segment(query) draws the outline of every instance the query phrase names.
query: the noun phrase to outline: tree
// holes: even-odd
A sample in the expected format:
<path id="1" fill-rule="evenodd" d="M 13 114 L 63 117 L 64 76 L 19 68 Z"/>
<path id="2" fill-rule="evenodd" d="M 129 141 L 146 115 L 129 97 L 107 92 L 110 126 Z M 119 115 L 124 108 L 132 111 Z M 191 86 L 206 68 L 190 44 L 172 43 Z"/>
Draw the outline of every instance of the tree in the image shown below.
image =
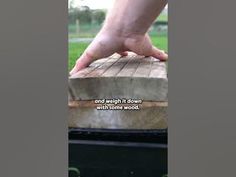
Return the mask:
<path id="1" fill-rule="evenodd" d="M 92 12 L 88 6 L 83 6 L 77 11 L 76 15 L 79 20 L 81 24 L 90 24 L 92 20 Z"/>
<path id="2" fill-rule="evenodd" d="M 106 15 L 104 11 L 100 10 L 95 10 L 93 13 L 93 21 L 94 21 L 99 24 L 102 24 L 104 20 Z"/>

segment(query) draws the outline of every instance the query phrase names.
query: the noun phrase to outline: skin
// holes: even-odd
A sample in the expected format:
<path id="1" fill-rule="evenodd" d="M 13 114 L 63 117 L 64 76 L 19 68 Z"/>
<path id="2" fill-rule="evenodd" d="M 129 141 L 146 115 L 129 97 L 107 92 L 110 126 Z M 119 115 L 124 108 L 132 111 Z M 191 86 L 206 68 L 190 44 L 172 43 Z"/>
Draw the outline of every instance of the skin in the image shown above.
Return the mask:
<path id="1" fill-rule="evenodd" d="M 70 75 L 76 74 L 80 70 L 86 67 L 95 60 L 102 58 L 108 57 L 113 54 L 117 53 L 123 56 L 129 55 L 127 51 L 131 51 L 139 55 L 147 56 L 151 56 L 163 61 L 168 60 L 168 55 L 163 51 L 153 46 L 147 32 L 149 28 L 153 22 L 163 9 L 168 2 L 165 0 L 116 0 L 112 9 L 108 13 L 107 17 L 102 28 L 95 38 L 92 42 L 77 61 L 73 69 L 71 70 Z"/>

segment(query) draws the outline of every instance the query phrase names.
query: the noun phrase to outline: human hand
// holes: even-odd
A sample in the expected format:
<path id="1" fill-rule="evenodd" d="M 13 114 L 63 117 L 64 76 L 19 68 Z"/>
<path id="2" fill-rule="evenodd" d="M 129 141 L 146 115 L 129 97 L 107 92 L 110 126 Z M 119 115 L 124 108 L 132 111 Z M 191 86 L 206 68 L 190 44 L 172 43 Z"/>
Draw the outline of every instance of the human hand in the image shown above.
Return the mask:
<path id="1" fill-rule="evenodd" d="M 139 55 L 147 56 L 151 56 L 158 59 L 162 61 L 164 61 L 168 59 L 168 55 L 163 51 L 153 46 L 149 37 L 147 34 L 141 35 L 143 34 L 128 34 L 118 31 L 103 29 L 98 33 L 98 34 L 79 59 L 77 59 L 76 63 L 73 69 L 71 70 L 70 75 L 76 74 L 78 71 L 86 67 L 95 60 L 107 57 L 115 53 L 117 53 L 123 56 L 129 55 L 127 51 L 131 51 Z"/>
<path id="2" fill-rule="evenodd" d="M 163 61 L 167 60 L 168 55 L 151 44 L 151 40 L 147 34 L 148 29 L 164 7 L 166 6 L 167 0 L 136 0 L 134 4 L 132 0 L 115 0 L 113 7 L 109 12 L 103 26 L 101 30 L 92 42 L 81 56 L 76 62 L 74 67 L 70 73 L 72 75 L 76 73 L 80 70 L 88 66 L 93 61 L 98 59 L 107 57 L 115 53 L 121 54 L 123 56 L 128 55 L 127 51 L 131 51 L 139 55 L 152 56 Z"/>

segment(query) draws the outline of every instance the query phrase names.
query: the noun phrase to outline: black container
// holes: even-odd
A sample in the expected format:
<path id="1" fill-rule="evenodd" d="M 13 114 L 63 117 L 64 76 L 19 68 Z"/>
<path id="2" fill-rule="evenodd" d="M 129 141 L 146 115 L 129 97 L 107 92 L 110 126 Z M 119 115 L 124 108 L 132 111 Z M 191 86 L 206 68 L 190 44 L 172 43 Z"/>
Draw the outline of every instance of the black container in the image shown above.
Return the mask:
<path id="1" fill-rule="evenodd" d="M 69 129 L 69 176 L 84 177 L 164 177 L 167 173 L 167 130 L 134 130 L 100 129 L 77 129 Z"/>

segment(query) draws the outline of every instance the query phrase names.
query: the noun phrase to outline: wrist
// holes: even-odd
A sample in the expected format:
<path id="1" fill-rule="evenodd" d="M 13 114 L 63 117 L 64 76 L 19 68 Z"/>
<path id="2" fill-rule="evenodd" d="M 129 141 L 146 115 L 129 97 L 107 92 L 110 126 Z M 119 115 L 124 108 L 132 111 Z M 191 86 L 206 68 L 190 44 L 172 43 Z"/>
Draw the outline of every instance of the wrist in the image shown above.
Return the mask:
<path id="1" fill-rule="evenodd" d="M 142 31 L 132 27 L 131 25 L 127 24 L 121 20 L 117 20 L 116 18 L 116 20 L 112 22 L 111 20 L 106 20 L 101 30 L 102 33 L 110 34 L 121 38 L 136 38 L 138 36 L 145 36 L 146 32 L 147 31 Z"/>

